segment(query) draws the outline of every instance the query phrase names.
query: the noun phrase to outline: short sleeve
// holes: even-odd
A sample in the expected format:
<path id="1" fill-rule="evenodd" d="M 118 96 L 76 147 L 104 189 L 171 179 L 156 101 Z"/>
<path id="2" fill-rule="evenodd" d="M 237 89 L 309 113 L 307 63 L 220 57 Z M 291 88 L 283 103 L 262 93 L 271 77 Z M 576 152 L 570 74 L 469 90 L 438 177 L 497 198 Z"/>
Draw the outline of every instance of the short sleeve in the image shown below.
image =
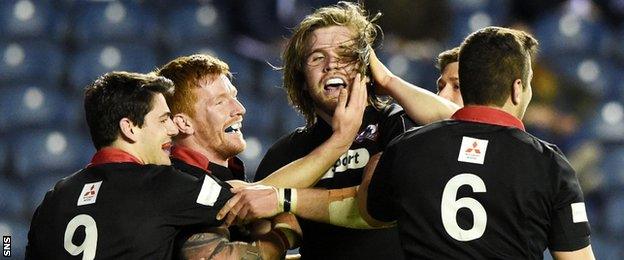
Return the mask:
<path id="1" fill-rule="evenodd" d="M 398 205 L 395 184 L 393 176 L 395 174 L 393 171 L 396 152 L 396 146 L 390 146 L 382 155 L 373 175 L 368 189 L 367 204 L 367 209 L 370 216 L 377 220 L 385 222 L 390 222 L 397 219 L 399 210 Z"/>
<path id="2" fill-rule="evenodd" d="M 558 189 L 553 202 L 553 206 L 551 214 L 551 227 L 548 237 L 550 250 L 557 251 L 572 251 L 584 248 L 590 244 L 590 226 L 587 217 L 583 195 L 577 178 L 575 172 L 562 155 L 555 154 L 555 171 L 557 171 Z"/>
<path id="3" fill-rule="evenodd" d="M 216 215 L 223 206 L 232 196 L 226 184 L 206 174 L 200 178 L 195 178 L 169 167 L 153 179 L 153 183 L 154 187 L 152 195 L 158 198 L 154 207 L 158 209 L 168 224 L 176 226 L 184 226 L 198 224 L 218 226 L 222 222 L 216 220 Z"/>

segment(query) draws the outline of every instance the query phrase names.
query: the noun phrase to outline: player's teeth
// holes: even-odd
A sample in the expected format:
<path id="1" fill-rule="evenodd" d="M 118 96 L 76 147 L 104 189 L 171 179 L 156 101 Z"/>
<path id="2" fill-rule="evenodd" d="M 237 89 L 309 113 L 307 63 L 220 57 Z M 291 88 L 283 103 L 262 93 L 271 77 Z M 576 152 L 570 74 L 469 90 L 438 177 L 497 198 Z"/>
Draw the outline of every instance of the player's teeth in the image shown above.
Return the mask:
<path id="1" fill-rule="evenodd" d="M 343 80 L 340 78 L 332 78 L 328 80 L 327 79 L 326 85 L 343 84 L 345 84 Z"/>
<path id="2" fill-rule="evenodd" d="M 236 123 L 226 128 L 225 131 L 227 133 L 240 131 L 238 130 L 241 128 L 242 124 L 239 122 L 240 123 Z"/>

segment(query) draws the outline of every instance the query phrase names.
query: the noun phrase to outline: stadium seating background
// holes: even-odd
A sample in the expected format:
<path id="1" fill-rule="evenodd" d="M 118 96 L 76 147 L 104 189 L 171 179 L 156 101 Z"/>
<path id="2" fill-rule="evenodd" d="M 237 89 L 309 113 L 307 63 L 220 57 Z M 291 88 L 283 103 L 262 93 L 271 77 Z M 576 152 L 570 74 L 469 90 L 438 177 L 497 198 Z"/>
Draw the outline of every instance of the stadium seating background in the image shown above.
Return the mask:
<path id="1" fill-rule="evenodd" d="M 270 65 L 280 66 L 279 54 L 290 28 L 314 8 L 334 3 L 327 0 L 260 0 L 168 1 L 2 0 L 0 4 L 0 172 L 0 234 L 13 236 L 13 254 L 19 257 L 23 254 L 30 218 L 46 191 L 60 178 L 81 169 L 94 153 L 84 121 L 82 102 L 82 89 L 101 74 L 114 70 L 148 72 L 175 57 L 199 52 L 215 54 L 230 65 L 241 100 L 247 110 L 243 128 L 249 146 L 242 155 L 250 177 L 269 146 L 280 136 L 303 124 L 303 120 L 289 105 L 281 88 L 281 74 Z M 577 170 L 586 196 L 587 208 L 593 231 L 592 242 L 598 259 L 624 259 L 624 113 L 624 49 L 623 2 L 616 0 L 523 1 L 509 0 L 405 0 L 365 1 L 372 11 L 382 10 L 383 44 L 377 46 L 378 54 L 391 70 L 410 82 L 434 91 L 438 74 L 433 61 L 439 51 L 458 45 L 470 32 L 488 25 L 510 26 L 531 31 L 541 42 L 533 85 L 534 99 L 525 119 L 530 133 L 561 146 Z"/>

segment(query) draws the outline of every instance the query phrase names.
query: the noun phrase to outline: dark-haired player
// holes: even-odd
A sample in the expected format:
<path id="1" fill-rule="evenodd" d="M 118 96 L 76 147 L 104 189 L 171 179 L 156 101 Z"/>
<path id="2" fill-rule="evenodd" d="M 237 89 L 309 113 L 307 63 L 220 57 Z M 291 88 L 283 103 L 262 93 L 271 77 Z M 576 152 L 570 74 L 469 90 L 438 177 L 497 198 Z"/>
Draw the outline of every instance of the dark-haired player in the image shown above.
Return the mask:
<path id="1" fill-rule="evenodd" d="M 178 132 L 171 119 L 171 114 L 164 98 L 175 90 L 172 82 L 164 77 L 126 72 L 113 72 L 103 75 L 87 88 L 84 100 L 85 112 L 93 143 L 97 152 L 87 167 L 60 181 L 46 195 L 43 201 L 34 214 L 28 236 L 29 240 L 26 252 L 26 259 L 171 259 L 175 235 L 184 227 L 198 224 L 212 226 L 221 225 L 216 219 L 217 211 L 231 195 L 228 189 L 222 187 L 218 181 L 208 176 L 197 178 L 181 173 L 170 166 L 169 151 L 172 139 Z"/>
<path id="2" fill-rule="evenodd" d="M 431 124 L 407 133 L 392 142 L 382 156 L 368 188 L 367 210 L 373 219 L 383 222 L 397 221 L 401 236 L 401 245 L 407 257 L 413 259 L 541 259 L 547 247 L 556 259 L 594 259 L 590 244 L 590 231 L 582 193 L 574 171 L 558 148 L 525 132 L 521 120 L 532 96 L 531 84 L 532 74 L 531 60 L 537 49 L 537 41 L 525 32 L 497 27 L 488 27 L 471 34 L 461 45 L 459 60 L 459 75 L 464 107 L 455 113 L 450 120 Z"/>

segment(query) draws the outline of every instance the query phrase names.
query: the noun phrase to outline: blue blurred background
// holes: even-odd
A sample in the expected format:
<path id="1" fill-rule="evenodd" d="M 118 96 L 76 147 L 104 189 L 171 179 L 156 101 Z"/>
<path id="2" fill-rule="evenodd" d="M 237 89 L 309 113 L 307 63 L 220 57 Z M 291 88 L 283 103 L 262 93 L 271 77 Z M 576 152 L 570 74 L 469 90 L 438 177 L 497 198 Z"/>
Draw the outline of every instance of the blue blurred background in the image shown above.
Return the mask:
<path id="1" fill-rule="evenodd" d="M 290 29 L 314 8 L 335 3 L 327 0 L 278 0 L 168 1 L 0 0 L 0 181 L 0 234 L 13 236 L 13 255 L 22 258 L 31 214 L 46 192 L 59 178 L 82 168 L 94 152 L 85 126 L 82 105 L 82 89 L 101 74 L 114 70 L 148 72 L 178 56 L 201 52 L 216 55 L 230 65 L 240 97 L 247 110 L 243 128 L 249 146 L 242 156 L 250 177 L 268 147 L 280 136 L 303 124 L 303 119 L 289 106 L 281 87 L 281 75 L 271 67 L 281 65 L 279 56 Z M 380 21 L 385 37 L 377 47 L 379 56 L 391 70 L 410 82 L 434 92 L 438 73 L 433 64 L 438 52 L 457 46 L 470 32 L 489 25 L 497 25 L 522 29 L 533 33 L 541 43 L 533 84 L 534 98 L 524 121 L 531 133 L 562 148 L 577 171 L 586 197 L 586 204 L 593 231 L 592 243 L 598 259 L 624 259 L 624 72 L 624 0 L 562 0 L 556 1 L 488 0 L 365 0 L 368 11 L 385 13 Z"/>

